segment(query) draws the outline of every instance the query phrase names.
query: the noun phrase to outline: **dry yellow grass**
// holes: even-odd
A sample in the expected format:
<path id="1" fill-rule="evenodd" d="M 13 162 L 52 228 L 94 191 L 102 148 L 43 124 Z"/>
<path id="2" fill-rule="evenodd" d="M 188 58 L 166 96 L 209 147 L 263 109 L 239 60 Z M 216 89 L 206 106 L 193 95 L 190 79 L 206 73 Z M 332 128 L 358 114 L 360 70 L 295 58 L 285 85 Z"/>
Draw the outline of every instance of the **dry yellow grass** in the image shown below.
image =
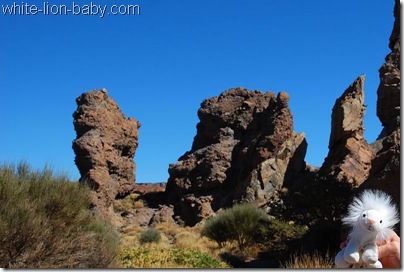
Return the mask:
<path id="1" fill-rule="evenodd" d="M 316 252 L 312 254 L 301 254 L 296 253 L 291 256 L 290 260 L 281 265 L 282 268 L 335 268 L 334 261 L 334 259 L 329 252 L 322 254 Z"/>
<path id="2" fill-rule="evenodd" d="M 175 238 L 175 246 L 181 248 L 193 248 L 196 246 L 197 242 L 200 237 L 197 233 L 195 233 L 188 231 L 184 231 L 176 234 L 174 238 Z"/>
<path id="3" fill-rule="evenodd" d="M 116 200 L 113 205 L 114 211 L 120 213 L 118 212 L 122 212 L 126 210 L 136 209 L 145 207 L 145 202 L 144 204 L 143 200 L 139 199 L 140 194 L 138 194 L 133 193 L 129 195 L 122 199 Z"/>
<path id="4" fill-rule="evenodd" d="M 165 223 L 156 224 L 155 229 L 159 230 L 163 234 L 169 239 L 171 246 L 176 248 L 198 250 L 198 251 L 207 253 L 218 258 L 221 254 L 225 252 L 230 253 L 236 255 L 241 255 L 247 258 L 256 258 L 259 254 L 264 249 L 257 245 L 248 246 L 240 250 L 235 243 L 229 242 L 225 243 L 224 247 L 219 247 L 218 243 L 206 237 L 201 236 L 201 232 L 202 226 L 198 225 L 193 227 L 181 227 L 172 223 L 169 222 Z"/>
<path id="5" fill-rule="evenodd" d="M 174 242 L 174 246 L 178 248 L 188 249 L 192 249 L 207 253 L 213 256 L 219 257 L 220 253 L 224 252 L 225 248 L 219 248 L 218 244 L 214 241 L 213 241 L 206 237 L 201 236 L 198 229 L 189 229 L 182 231 L 178 232 L 175 236 Z"/>
<path id="6" fill-rule="evenodd" d="M 122 249 L 126 249 L 140 246 L 139 237 L 140 232 L 144 230 L 145 229 L 137 225 L 128 225 L 123 227 L 120 230 L 121 237 L 121 241 L 120 248 Z"/>
<path id="7" fill-rule="evenodd" d="M 123 250 L 142 246 L 140 242 L 140 236 L 141 232 L 146 230 L 147 229 L 136 225 L 128 225 L 130 226 L 123 227 L 121 230 L 121 243 L 120 247 L 122 251 Z M 157 246 L 161 248 L 169 248 L 170 246 L 170 240 L 165 233 L 161 232 L 161 238 L 159 243 L 157 244 L 154 243 L 154 246 Z"/>
<path id="8" fill-rule="evenodd" d="M 137 225 L 129 225 L 122 227 L 120 230 L 121 235 L 123 236 L 127 236 L 136 235 L 140 232 L 144 230 L 145 229 Z"/>
<path id="9" fill-rule="evenodd" d="M 182 227 L 170 222 L 166 222 L 157 224 L 153 227 L 161 233 L 161 241 L 157 244 L 154 243 L 146 246 L 148 249 L 159 249 L 160 251 L 170 249 L 194 250 L 200 252 L 208 254 L 213 257 L 219 259 L 220 253 L 224 252 L 225 248 L 220 248 L 216 242 L 201 236 L 199 227 Z M 140 233 L 147 229 L 134 225 L 127 225 L 129 226 L 122 227 L 120 231 L 121 235 L 121 247 L 120 245 L 121 252 L 127 252 L 132 249 L 137 248 L 141 248 L 146 247 L 139 242 Z M 157 255 L 152 257 L 151 252 L 140 264 L 136 263 L 137 266 L 152 267 L 158 267 L 162 264 L 155 263 L 151 264 L 148 263 L 148 258 L 154 258 L 161 259 L 161 263 L 166 261 Z M 141 252 L 136 252 L 136 254 L 144 254 Z M 146 266 L 151 265 L 153 266 Z"/>
<path id="10" fill-rule="evenodd" d="M 159 244 L 149 244 L 140 247 L 124 250 L 120 254 L 123 268 L 226 268 L 229 266 L 223 262 L 222 262 L 206 253 L 190 249 L 181 249 L 173 247 L 164 248 Z"/>
<path id="11" fill-rule="evenodd" d="M 241 250 L 237 247 L 236 243 L 227 242 L 223 247 L 219 247 L 218 243 L 206 237 L 201 236 L 201 226 L 189 227 L 182 227 L 170 222 L 166 222 L 157 224 L 153 227 L 161 233 L 161 241 L 157 244 L 154 243 L 146 246 L 150 249 L 159 249 L 159 252 L 151 253 L 147 253 L 148 256 L 143 259 L 140 263 L 128 263 L 126 267 L 135 267 L 152 268 L 163 267 L 170 268 L 170 266 L 163 257 L 158 255 L 163 251 L 171 249 L 192 250 L 207 254 L 219 260 L 222 253 L 228 253 L 239 256 L 243 256 L 248 259 L 250 258 L 255 259 L 261 251 L 266 250 L 257 245 L 246 247 Z M 121 247 L 121 252 L 127 252 L 124 254 L 128 254 L 129 250 L 133 250 L 137 248 L 136 254 L 146 254 L 140 249 L 146 247 L 140 244 L 139 239 L 140 233 L 147 229 L 136 226 L 126 226 L 121 229 L 122 240 Z M 153 263 L 149 263 L 149 258 L 151 259 L 155 258 Z"/>
<path id="12" fill-rule="evenodd" d="M 169 237 L 173 237 L 174 238 L 176 234 L 187 228 L 182 228 L 175 224 L 171 222 L 165 222 L 163 223 L 159 223 L 154 226 L 155 229 L 160 231 L 165 234 Z"/>

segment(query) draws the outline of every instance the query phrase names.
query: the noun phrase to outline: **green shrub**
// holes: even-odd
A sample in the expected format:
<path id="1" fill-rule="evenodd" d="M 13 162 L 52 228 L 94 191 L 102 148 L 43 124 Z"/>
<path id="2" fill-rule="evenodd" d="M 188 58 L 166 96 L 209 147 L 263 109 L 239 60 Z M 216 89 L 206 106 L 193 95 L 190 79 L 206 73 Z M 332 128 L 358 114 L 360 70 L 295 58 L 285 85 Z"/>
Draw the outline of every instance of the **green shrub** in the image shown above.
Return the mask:
<path id="1" fill-rule="evenodd" d="M 139 240 L 141 244 L 150 243 L 159 243 L 161 239 L 161 235 L 159 231 L 153 228 L 150 228 L 146 230 L 141 232 L 140 234 L 140 238 Z"/>
<path id="2" fill-rule="evenodd" d="M 76 183 L 71 182 L 63 175 L 56 176 L 50 169 L 46 168 L 41 171 L 33 171 L 27 163 L 20 163 L 17 167 L 10 165 L 0 165 L 0 267 L 11 268 L 95 268 L 107 267 L 113 265 L 119 240 L 117 233 L 108 225 L 98 219 L 88 211 L 90 203 L 89 189 Z"/>
<path id="3" fill-rule="evenodd" d="M 264 231 L 259 234 L 260 236 L 261 243 L 266 245 L 272 250 L 284 250 L 289 248 L 289 242 L 295 240 L 300 239 L 307 231 L 307 227 L 296 224 L 290 221 L 288 222 L 274 218 L 270 220 L 272 221 L 266 223 L 265 226 Z"/>
<path id="4" fill-rule="evenodd" d="M 225 264 L 210 256 L 209 254 L 195 250 L 182 249 L 178 248 L 177 248 L 172 249 L 172 250 L 174 257 L 174 262 L 181 266 L 187 266 L 191 268 L 221 268 L 225 267 Z"/>
<path id="5" fill-rule="evenodd" d="M 239 248 L 241 249 L 248 245 L 259 241 L 259 234 L 264 231 L 265 222 L 268 222 L 268 215 L 262 210 L 252 204 L 246 203 L 248 204 L 237 204 L 232 207 L 221 212 L 216 216 L 208 219 L 205 223 L 202 230 L 202 235 L 215 240 L 221 247 L 225 242 L 232 241 L 236 241 Z"/>

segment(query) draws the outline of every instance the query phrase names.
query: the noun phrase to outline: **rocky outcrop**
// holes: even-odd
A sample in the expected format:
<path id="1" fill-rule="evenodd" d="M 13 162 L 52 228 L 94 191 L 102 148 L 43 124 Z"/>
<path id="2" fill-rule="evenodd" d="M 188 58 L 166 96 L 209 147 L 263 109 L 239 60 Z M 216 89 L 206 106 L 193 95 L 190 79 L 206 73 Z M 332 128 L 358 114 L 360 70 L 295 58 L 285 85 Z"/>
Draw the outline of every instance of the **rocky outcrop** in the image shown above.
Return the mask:
<path id="1" fill-rule="evenodd" d="M 331 176 L 336 178 L 341 181 L 347 182 L 357 186 L 361 184 L 368 177 L 371 166 L 371 162 L 373 158 L 373 153 L 372 149 L 368 144 L 363 135 L 364 129 L 363 122 L 366 109 L 364 103 L 364 83 L 365 77 L 363 74 L 353 82 L 345 91 L 340 98 L 337 99 L 332 111 L 331 132 L 329 144 L 329 152 L 320 170 L 320 176 Z"/>
<path id="2" fill-rule="evenodd" d="M 156 224 L 165 223 L 170 223 L 174 224 L 174 215 L 173 206 L 170 206 L 162 205 L 154 212 L 153 216 L 150 221 L 150 226 L 155 226 Z"/>
<path id="3" fill-rule="evenodd" d="M 288 105 L 289 97 L 287 93 L 281 92 L 276 96 L 271 92 L 249 91 L 241 87 L 223 92 L 220 96 L 207 99 L 202 103 L 198 113 L 200 121 L 197 126 L 197 132 L 191 150 L 183 155 L 176 164 L 170 165 L 169 172 L 170 176 L 167 184 L 166 191 L 175 208 L 175 213 L 180 216 L 189 225 L 193 225 L 212 214 L 220 208 L 238 201 L 247 201 L 264 204 L 274 197 L 283 184 L 305 168 L 304 158 L 307 145 L 303 134 L 295 134 L 293 130 L 293 119 Z"/>
<path id="4" fill-rule="evenodd" d="M 173 206 L 160 205 L 160 207 L 156 208 L 145 207 L 139 208 L 132 208 L 128 209 L 121 213 L 121 225 L 123 226 L 132 225 L 136 225 L 142 227 L 153 227 L 157 224 L 166 223 L 171 224 L 175 224 L 173 217 L 174 216 L 173 211 Z"/>
<path id="5" fill-rule="evenodd" d="M 260 206 L 264 206 L 269 203 L 277 200 L 277 194 L 284 186 L 287 187 L 293 184 L 296 178 L 301 174 L 305 167 L 304 159 L 307 147 L 304 133 L 299 133 L 292 138 L 285 141 L 284 143 L 276 154 L 259 164 L 250 174 L 245 181 L 245 189 L 238 192 L 242 192 L 244 197 L 248 201 L 253 201 Z"/>
<path id="6" fill-rule="evenodd" d="M 94 210 L 98 211 L 101 215 L 106 215 L 111 208 L 112 202 L 117 198 L 121 198 L 126 195 L 133 189 L 135 180 L 135 164 L 133 160 L 138 143 L 138 129 L 141 125 L 135 118 L 126 118 L 119 108 L 116 102 L 110 97 L 105 89 L 101 89 L 84 93 L 76 99 L 77 109 L 73 115 L 74 120 L 73 122 L 77 137 L 73 143 L 73 149 L 76 155 L 75 162 L 80 172 L 81 177 L 80 182 L 89 184 L 93 189 L 95 193 L 93 199 Z"/>
<path id="7" fill-rule="evenodd" d="M 377 92 L 378 97 L 377 104 L 377 114 L 384 128 L 379 138 L 390 135 L 394 131 L 400 126 L 400 101 L 401 85 L 400 81 L 401 77 L 400 64 L 400 47 L 401 43 L 400 24 L 400 2 L 396 0 L 394 11 L 395 21 L 392 33 L 391 33 L 389 45 L 391 52 L 385 57 L 385 62 L 379 70 L 380 83 Z"/>
<path id="8" fill-rule="evenodd" d="M 374 188 L 383 190 L 392 196 L 395 203 L 400 207 L 400 144 L 401 140 L 400 135 L 400 96 L 401 92 L 400 49 L 401 42 L 400 23 L 400 1 L 396 0 L 394 11 L 395 21 L 389 45 L 392 52 L 385 57 L 385 62 L 379 70 L 380 82 L 377 92 L 378 97 L 377 104 L 377 114 L 383 126 L 383 129 L 377 141 L 371 145 L 375 148 L 376 157 L 372 162 L 372 167 L 369 177 L 360 188 Z"/>

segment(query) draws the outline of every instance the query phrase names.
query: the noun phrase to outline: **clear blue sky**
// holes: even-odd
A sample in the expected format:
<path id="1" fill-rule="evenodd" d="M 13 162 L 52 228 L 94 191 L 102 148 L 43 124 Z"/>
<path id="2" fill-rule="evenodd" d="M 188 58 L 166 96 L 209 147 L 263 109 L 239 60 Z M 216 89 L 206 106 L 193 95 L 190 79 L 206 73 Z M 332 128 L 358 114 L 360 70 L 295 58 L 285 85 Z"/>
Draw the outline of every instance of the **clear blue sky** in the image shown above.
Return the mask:
<path id="1" fill-rule="evenodd" d="M 136 4 L 140 5 L 140 15 L 79 15 L 20 15 L 0 14 L 0 128 L 0 162 L 18 162 L 23 159 L 39 169 L 48 164 L 58 171 L 64 171 L 74 180 L 79 178 L 71 146 L 75 136 L 72 114 L 76 108 L 75 100 L 82 92 L 105 87 L 127 117 L 136 117 L 141 123 L 139 143 L 135 158 L 138 182 L 158 182 L 167 180 L 169 163 L 173 163 L 190 148 L 196 132 L 197 111 L 203 99 L 218 95 L 227 89 L 238 86 L 265 91 L 287 91 L 291 97 L 290 104 L 294 119 L 296 132 L 305 132 L 309 146 L 305 161 L 319 167 L 327 154 L 331 120 L 331 111 L 335 101 L 359 74 L 366 74 L 365 86 L 367 110 L 365 121 L 365 137 L 372 143 L 381 131 L 381 126 L 376 114 L 376 91 L 379 83 L 378 70 L 389 52 L 388 41 L 393 25 L 394 0 L 342 0 L 338 1 L 258 0 L 245 1 L 235 0 L 201 1 L 158 0 L 104 1 L 93 0 L 94 4 L 106 6 Z M 24 0 L 26 4 L 42 6 L 46 1 L 38 0 Z M 48 1 L 58 5 L 72 5 L 73 1 Z M 91 2 L 77 0 L 76 4 L 88 6 Z M 12 5 L 14 1 L 2 0 L 1 5 Z"/>

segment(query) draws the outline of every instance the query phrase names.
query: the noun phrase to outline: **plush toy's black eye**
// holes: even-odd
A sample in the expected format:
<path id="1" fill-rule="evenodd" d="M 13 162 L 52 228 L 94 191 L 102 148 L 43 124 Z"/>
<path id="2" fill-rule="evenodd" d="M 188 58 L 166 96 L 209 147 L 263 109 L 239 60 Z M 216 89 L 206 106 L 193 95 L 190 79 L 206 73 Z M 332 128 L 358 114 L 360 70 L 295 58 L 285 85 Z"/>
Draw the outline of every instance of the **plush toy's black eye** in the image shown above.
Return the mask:
<path id="1" fill-rule="evenodd" d="M 382 220 L 380 220 L 380 223 L 382 223 Z"/>
<path id="2" fill-rule="evenodd" d="M 366 214 L 363 214 L 363 217 L 366 217 Z"/>

